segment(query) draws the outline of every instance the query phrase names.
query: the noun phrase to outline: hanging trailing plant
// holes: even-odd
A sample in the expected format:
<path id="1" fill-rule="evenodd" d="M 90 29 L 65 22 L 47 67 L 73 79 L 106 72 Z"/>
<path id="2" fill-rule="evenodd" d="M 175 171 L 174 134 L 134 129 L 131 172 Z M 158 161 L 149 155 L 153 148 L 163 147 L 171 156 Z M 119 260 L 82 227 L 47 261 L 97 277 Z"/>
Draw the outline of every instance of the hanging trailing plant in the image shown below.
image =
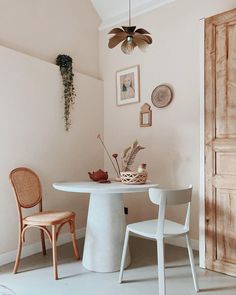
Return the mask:
<path id="1" fill-rule="evenodd" d="M 76 95 L 75 90 L 73 83 L 73 76 L 74 76 L 72 67 L 73 61 L 71 57 L 67 55 L 60 55 L 62 54 L 58 55 L 56 59 L 56 63 L 60 68 L 64 89 L 64 116 L 65 130 L 68 131 L 70 127 L 71 123 L 70 114 L 71 110 L 71 106 L 75 103 L 75 99 Z"/>

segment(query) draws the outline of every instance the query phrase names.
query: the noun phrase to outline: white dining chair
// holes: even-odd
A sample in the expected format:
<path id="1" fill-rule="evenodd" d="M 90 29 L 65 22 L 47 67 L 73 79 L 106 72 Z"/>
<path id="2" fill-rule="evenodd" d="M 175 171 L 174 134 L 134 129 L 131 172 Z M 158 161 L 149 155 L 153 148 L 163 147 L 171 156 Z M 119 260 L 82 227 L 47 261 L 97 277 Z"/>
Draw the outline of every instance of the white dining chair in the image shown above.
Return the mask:
<path id="1" fill-rule="evenodd" d="M 119 283 L 122 283 L 125 259 L 127 251 L 130 232 L 142 237 L 156 240 L 157 242 L 158 273 L 159 283 L 159 295 L 165 295 L 166 293 L 165 273 L 164 254 L 164 238 L 173 237 L 185 236 L 187 244 L 188 251 L 193 279 L 195 289 L 198 293 L 199 290 L 194 261 L 193 252 L 190 243 L 189 236 L 190 206 L 192 191 L 192 185 L 182 188 L 175 188 L 171 189 L 165 188 L 153 188 L 149 189 L 149 196 L 151 201 L 155 204 L 159 205 L 158 215 L 158 219 L 144 221 L 127 225 L 120 269 Z M 183 204 L 188 204 L 185 221 L 184 225 L 165 219 L 166 206 L 171 205 L 181 205 Z"/>

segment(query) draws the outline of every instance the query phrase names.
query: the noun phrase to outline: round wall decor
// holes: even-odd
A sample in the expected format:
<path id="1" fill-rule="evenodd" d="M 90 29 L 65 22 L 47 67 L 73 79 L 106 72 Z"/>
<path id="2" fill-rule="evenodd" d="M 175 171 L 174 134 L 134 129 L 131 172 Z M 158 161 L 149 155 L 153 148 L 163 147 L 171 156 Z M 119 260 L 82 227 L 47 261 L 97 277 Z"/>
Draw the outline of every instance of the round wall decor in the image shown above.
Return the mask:
<path id="1" fill-rule="evenodd" d="M 172 102 L 173 94 L 171 88 L 167 85 L 159 85 L 154 89 L 152 93 L 151 98 L 153 105 L 157 107 L 157 108 L 161 108 L 165 107 L 170 104 L 171 100 Z"/>

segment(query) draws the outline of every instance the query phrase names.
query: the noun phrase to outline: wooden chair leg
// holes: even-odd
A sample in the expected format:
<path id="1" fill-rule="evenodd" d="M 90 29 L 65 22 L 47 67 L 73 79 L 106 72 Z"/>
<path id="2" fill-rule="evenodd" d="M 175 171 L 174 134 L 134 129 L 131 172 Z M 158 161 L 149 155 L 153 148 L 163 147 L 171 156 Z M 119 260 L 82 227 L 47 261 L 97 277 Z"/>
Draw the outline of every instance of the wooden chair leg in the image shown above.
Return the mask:
<path id="1" fill-rule="evenodd" d="M 14 274 L 16 274 L 18 269 L 21 255 L 22 249 L 22 234 L 21 236 L 22 231 L 20 229 L 19 233 L 18 246 L 16 259 L 13 271 Z"/>
<path id="2" fill-rule="evenodd" d="M 45 238 L 43 230 L 40 230 L 41 240 L 42 245 L 42 249 L 43 255 L 46 255 L 46 249 L 45 242 Z"/>
<path id="3" fill-rule="evenodd" d="M 73 218 L 70 222 L 70 229 L 72 236 L 72 240 L 74 253 L 77 260 L 81 259 L 80 258 L 78 247 L 76 238 L 75 225 L 75 218 Z"/>
<path id="4" fill-rule="evenodd" d="M 53 260 L 54 276 L 55 280 L 59 279 L 58 278 L 57 260 L 57 255 L 56 238 L 56 225 L 52 225 L 52 248 Z"/>

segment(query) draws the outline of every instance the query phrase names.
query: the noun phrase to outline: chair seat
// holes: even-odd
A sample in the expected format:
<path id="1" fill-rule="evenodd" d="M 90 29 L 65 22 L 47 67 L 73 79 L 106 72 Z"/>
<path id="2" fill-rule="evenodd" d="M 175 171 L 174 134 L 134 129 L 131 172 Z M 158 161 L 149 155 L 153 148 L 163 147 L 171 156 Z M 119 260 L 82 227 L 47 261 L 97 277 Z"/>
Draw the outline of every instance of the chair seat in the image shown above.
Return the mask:
<path id="1" fill-rule="evenodd" d="M 144 236 L 150 238 L 154 238 L 154 240 L 157 236 L 157 225 L 158 219 L 153 219 L 155 220 L 149 220 L 136 223 L 130 224 L 127 226 L 130 231 L 138 235 Z M 166 237 L 171 236 L 175 236 L 184 234 L 188 233 L 189 230 L 185 228 L 185 226 L 181 224 L 165 219 L 164 228 L 164 236 Z"/>
<path id="2" fill-rule="evenodd" d="M 27 225 L 43 225 L 45 226 L 59 224 L 66 222 L 73 218 L 75 215 L 75 213 L 74 212 L 66 211 L 46 211 L 42 212 L 36 213 L 35 214 L 28 216 L 23 219 L 23 223 Z"/>

